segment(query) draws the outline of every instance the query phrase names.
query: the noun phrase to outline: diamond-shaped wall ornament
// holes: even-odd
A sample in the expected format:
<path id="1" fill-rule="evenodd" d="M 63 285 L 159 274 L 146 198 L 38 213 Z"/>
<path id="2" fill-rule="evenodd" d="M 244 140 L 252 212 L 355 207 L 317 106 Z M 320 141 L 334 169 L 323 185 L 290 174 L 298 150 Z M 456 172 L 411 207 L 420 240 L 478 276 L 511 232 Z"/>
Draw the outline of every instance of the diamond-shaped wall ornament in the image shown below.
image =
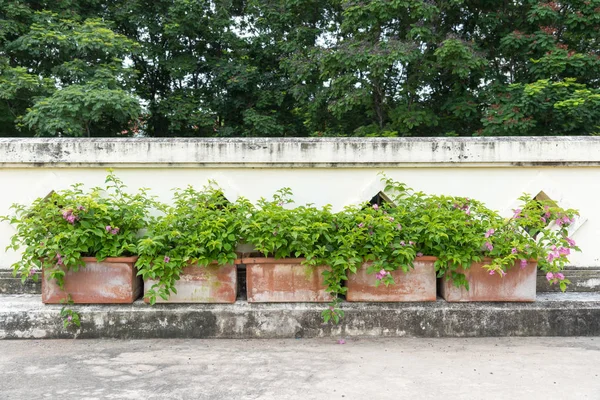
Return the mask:
<path id="1" fill-rule="evenodd" d="M 208 181 L 215 182 L 217 186 L 221 189 L 225 198 L 230 202 L 235 202 L 238 198 L 242 196 L 241 191 L 238 186 L 234 184 L 232 180 L 228 178 L 223 174 L 217 173 L 218 174 L 211 175 Z M 208 184 L 208 182 L 199 182 L 194 185 L 198 190 Z"/>
<path id="2" fill-rule="evenodd" d="M 385 183 L 381 181 L 379 177 L 375 177 L 367 183 L 357 194 L 356 196 L 351 198 L 347 201 L 345 205 L 358 205 L 367 202 L 372 205 L 376 204 L 380 206 L 385 203 L 394 206 L 393 202 L 390 198 L 384 191 L 385 187 Z"/>
<path id="3" fill-rule="evenodd" d="M 544 176 L 540 173 L 536 178 L 528 183 L 522 192 L 534 194 L 533 198 L 539 200 L 550 201 L 564 209 L 580 209 L 571 202 L 576 200 L 572 199 L 566 194 L 552 181 Z M 584 215 L 575 216 L 573 223 L 567 227 L 568 235 L 572 237 L 575 232 L 589 219 Z M 503 215 L 509 217 L 514 215 L 514 210 L 520 207 L 520 202 L 516 198 L 509 207 L 504 210 Z M 548 225 L 551 229 L 557 227 L 555 221 L 549 221 Z"/>

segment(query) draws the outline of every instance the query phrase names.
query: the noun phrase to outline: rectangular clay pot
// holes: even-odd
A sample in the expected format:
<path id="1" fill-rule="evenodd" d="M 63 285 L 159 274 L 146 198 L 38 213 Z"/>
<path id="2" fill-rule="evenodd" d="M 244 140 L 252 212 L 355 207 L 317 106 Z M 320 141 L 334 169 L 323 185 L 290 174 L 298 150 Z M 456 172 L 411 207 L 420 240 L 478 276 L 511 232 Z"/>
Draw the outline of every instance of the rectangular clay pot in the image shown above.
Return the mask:
<path id="1" fill-rule="evenodd" d="M 356 273 L 348 273 L 346 300 L 352 302 L 411 302 L 436 301 L 436 274 L 434 264 L 437 258 L 425 256 L 423 257 L 417 257 L 414 261 L 414 268 L 405 273 L 401 269 L 390 272 L 396 284 L 386 286 L 382 283 L 376 288 L 376 278 L 375 273 L 371 274 L 367 274 L 367 268 L 373 263 L 365 263 L 358 269 Z"/>
<path id="2" fill-rule="evenodd" d="M 56 304 L 70 295 L 73 302 L 79 304 L 132 303 L 140 296 L 142 289 L 142 282 L 140 277 L 136 276 L 136 269 L 134 265 L 138 257 L 129 257 L 107 258 L 99 263 L 95 257 L 82 257 L 86 267 L 81 268 L 77 271 L 67 271 L 64 280 L 64 290 L 61 290 L 53 279 L 48 280 L 42 270 L 42 303 Z"/>
<path id="3" fill-rule="evenodd" d="M 537 262 L 533 261 L 528 262 L 526 268 L 521 268 L 520 265 L 515 265 L 509 269 L 503 278 L 497 273 L 492 275 L 482 266 L 486 264 L 485 259 L 484 262 L 473 263 L 469 269 L 456 271 L 465 274 L 469 284 L 469 288 L 468 292 L 464 287 L 457 288 L 452 281 L 445 276 L 441 278 L 440 287 L 440 295 L 449 302 L 534 302 L 536 298 L 536 286 Z"/>
<path id="4" fill-rule="evenodd" d="M 229 264 L 221 266 L 214 264 L 203 266 L 194 265 L 183 268 L 179 279 L 175 284 L 176 293 L 171 293 L 168 300 L 164 300 L 159 296 L 156 297 L 156 303 L 235 303 L 237 295 L 237 269 L 235 264 Z M 145 280 L 144 285 L 146 290 L 150 289 L 158 281 L 150 280 Z M 148 303 L 148 299 L 144 298 L 144 302 Z"/>
<path id="5" fill-rule="evenodd" d="M 241 261 L 246 265 L 247 277 L 247 292 L 248 302 L 330 302 L 332 298 L 323 282 L 322 271 L 329 270 L 328 266 L 307 266 L 300 264 L 305 260 L 301 258 L 276 259 L 272 258 L 245 258 Z"/>

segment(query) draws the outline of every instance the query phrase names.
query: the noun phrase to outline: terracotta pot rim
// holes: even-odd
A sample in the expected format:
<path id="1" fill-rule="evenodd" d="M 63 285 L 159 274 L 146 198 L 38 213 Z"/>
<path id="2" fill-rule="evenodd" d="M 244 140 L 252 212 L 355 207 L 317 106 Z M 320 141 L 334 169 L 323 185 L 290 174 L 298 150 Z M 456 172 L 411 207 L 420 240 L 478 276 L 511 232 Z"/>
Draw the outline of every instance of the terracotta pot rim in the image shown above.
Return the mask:
<path id="1" fill-rule="evenodd" d="M 241 261 L 242 264 L 274 264 L 278 263 L 293 264 L 300 264 L 307 259 L 305 258 L 285 258 L 263 257 L 247 257 L 235 261 Z M 436 261 L 438 258 L 434 256 L 421 256 L 414 259 L 415 262 L 419 262 Z M 373 262 L 371 261 L 365 261 L 364 263 Z"/>
<path id="2" fill-rule="evenodd" d="M 242 258 L 241 261 L 242 264 L 300 264 L 307 259 L 303 258 L 285 258 L 263 257 L 249 257 L 247 258 Z"/>
<path id="3" fill-rule="evenodd" d="M 201 265 L 197 263 L 189 263 L 185 266 L 182 268 L 187 268 L 191 267 L 202 268 L 210 266 L 226 267 L 227 266 L 236 266 L 236 265 L 241 263 L 239 259 L 237 259 L 232 262 L 233 263 L 220 265 L 215 260 L 207 265 Z"/>
<path id="4" fill-rule="evenodd" d="M 139 257 L 137 256 L 131 256 L 127 257 L 109 257 L 105 258 L 102 262 L 116 263 L 131 262 L 135 262 L 137 261 Z M 95 257 L 81 257 L 81 260 L 85 262 L 98 262 L 98 259 Z"/>
<path id="5" fill-rule="evenodd" d="M 480 261 L 475 261 L 471 264 L 477 264 L 488 263 L 492 261 L 492 258 L 490 257 L 485 257 Z M 536 259 L 529 259 L 528 258 L 527 263 L 538 263 L 538 260 Z M 516 260 L 515 263 L 519 262 L 520 261 Z"/>

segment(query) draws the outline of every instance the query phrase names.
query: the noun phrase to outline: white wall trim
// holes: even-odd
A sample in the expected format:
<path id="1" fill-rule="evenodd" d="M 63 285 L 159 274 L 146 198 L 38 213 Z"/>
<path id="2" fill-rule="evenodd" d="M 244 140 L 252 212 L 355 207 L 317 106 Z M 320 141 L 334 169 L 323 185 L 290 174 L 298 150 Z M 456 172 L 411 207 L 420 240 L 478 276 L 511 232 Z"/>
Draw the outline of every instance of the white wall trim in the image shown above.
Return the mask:
<path id="1" fill-rule="evenodd" d="M 493 138 L 232 138 L 100 138 L 96 139 L 80 138 L 0 138 L 0 167 L 6 168 L 43 167 L 92 167 L 147 168 L 184 167 L 201 168 L 304 168 L 341 167 L 345 168 L 388 167 L 509 167 L 600 166 L 600 137 L 497 137 Z"/>

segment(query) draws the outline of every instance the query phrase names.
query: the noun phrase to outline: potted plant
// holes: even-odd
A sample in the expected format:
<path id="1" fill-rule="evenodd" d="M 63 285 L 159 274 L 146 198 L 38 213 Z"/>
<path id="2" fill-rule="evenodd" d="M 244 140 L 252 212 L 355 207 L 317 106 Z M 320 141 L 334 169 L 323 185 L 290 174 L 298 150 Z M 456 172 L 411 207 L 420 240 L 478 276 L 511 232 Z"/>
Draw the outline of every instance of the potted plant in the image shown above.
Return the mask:
<path id="1" fill-rule="evenodd" d="M 535 301 L 537 268 L 546 272 L 550 282 L 559 284 L 564 292 L 568 283 L 561 271 L 567 263 L 570 252 L 579 250 L 572 239 L 567 237 L 567 226 L 573 221 L 576 211 L 562 209 L 551 201 L 537 200 L 525 195 L 520 198 L 524 205 L 515 211 L 513 217 L 506 219 L 480 202 L 463 197 L 433 196 L 426 197 L 422 208 L 425 233 L 424 248 L 439 258 L 436 266 L 441 279 L 440 292 L 446 301 Z"/>
<path id="2" fill-rule="evenodd" d="M 422 194 L 415 193 L 404 185 L 384 176 L 382 179 L 386 185 L 384 191 L 390 201 L 379 204 L 367 204 L 360 207 L 348 207 L 342 214 L 346 221 L 342 225 L 354 242 L 349 246 L 357 249 L 357 257 L 361 263 L 348 265 L 350 272 L 347 276 L 347 285 L 346 300 L 351 301 L 384 301 L 391 302 L 414 301 L 436 301 L 436 290 L 435 257 L 425 256 L 419 249 L 420 230 L 417 215 L 422 202 Z"/>
<path id="3" fill-rule="evenodd" d="M 333 300 L 324 279 L 329 276 L 329 266 L 323 262 L 328 251 L 327 247 L 332 230 L 332 214 L 329 206 L 319 209 L 310 205 L 291 208 L 285 207 L 292 202 L 290 188 L 285 188 L 276 192 L 272 200 L 260 199 L 242 225 L 242 234 L 245 240 L 252 245 L 262 257 L 248 257 L 241 259 L 247 270 L 247 290 L 249 302 L 327 302 Z"/>
<path id="4" fill-rule="evenodd" d="M 2 218 L 15 226 L 16 232 L 9 247 L 14 250 L 24 249 L 21 259 L 12 266 L 14 275 L 21 274 L 23 280 L 32 275 L 37 280 L 37 271 L 42 270 L 42 302 L 47 303 L 132 303 L 140 294 L 142 287 L 134 268 L 136 247 L 140 230 L 147 226 L 149 208 L 153 202 L 144 188 L 134 195 L 125 192 L 125 184 L 110 171 L 106 179 L 106 189 L 95 187 L 85 192 L 82 184 L 74 184 L 71 189 L 52 192 L 46 197 L 37 199 L 30 205 L 13 204 L 14 216 Z"/>
<path id="5" fill-rule="evenodd" d="M 149 304 L 162 303 L 234 303 L 237 296 L 236 244 L 239 238 L 239 228 L 247 203 L 243 198 L 236 203 L 229 202 L 215 183 L 211 182 L 200 192 L 191 187 L 175 190 L 173 206 L 159 205 L 161 215 L 154 217 L 145 236 L 140 240 L 137 249 L 139 258 L 136 264 L 146 288 L 144 298 Z"/>

